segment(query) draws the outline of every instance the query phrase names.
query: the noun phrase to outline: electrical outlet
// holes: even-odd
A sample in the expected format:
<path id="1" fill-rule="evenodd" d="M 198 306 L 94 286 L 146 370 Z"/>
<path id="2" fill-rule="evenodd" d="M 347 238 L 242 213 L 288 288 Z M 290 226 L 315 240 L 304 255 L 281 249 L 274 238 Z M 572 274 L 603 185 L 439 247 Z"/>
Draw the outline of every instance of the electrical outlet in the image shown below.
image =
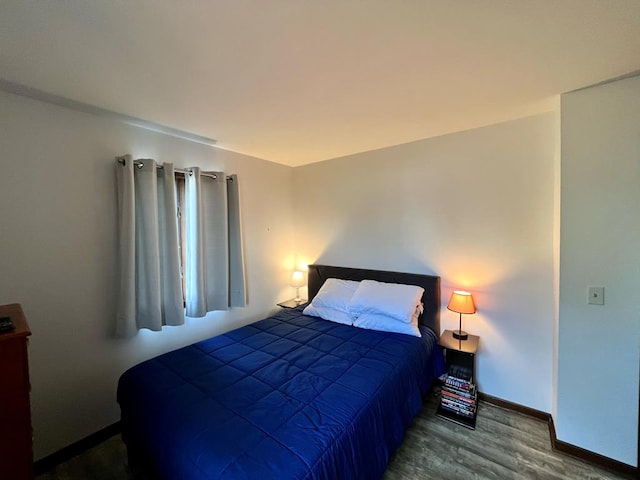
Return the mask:
<path id="1" fill-rule="evenodd" d="M 599 305 L 604 305 L 604 287 L 588 287 L 588 304 Z"/>

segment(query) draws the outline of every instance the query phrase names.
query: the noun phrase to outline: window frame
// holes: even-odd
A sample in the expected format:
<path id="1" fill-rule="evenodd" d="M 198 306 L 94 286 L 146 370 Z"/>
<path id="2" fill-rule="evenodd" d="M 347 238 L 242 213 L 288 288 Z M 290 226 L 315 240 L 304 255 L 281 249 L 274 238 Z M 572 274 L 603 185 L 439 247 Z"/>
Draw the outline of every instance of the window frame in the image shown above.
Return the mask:
<path id="1" fill-rule="evenodd" d="M 186 178 L 184 173 L 176 172 L 175 175 L 176 199 L 177 211 L 178 237 L 178 245 L 180 265 L 180 271 L 183 303 L 186 308 L 186 219 L 184 214 L 184 210 L 186 198 L 185 194 Z"/>

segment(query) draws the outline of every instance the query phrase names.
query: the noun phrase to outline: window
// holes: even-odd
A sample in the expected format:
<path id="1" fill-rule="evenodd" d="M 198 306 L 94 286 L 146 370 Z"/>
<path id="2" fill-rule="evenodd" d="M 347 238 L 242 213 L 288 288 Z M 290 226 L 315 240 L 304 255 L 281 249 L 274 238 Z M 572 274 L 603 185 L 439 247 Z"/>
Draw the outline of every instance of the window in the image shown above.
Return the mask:
<path id="1" fill-rule="evenodd" d="M 172 164 L 158 165 L 153 159 L 135 160 L 129 155 L 117 158 L 118 207 L 119 219 L 119 287 L 117 291 L 116 334 L 120 336 L 132 336 L 140 327 L 158 331 L 165 325 L 183 325 L 185 316 L 201 317 L 214 310 L 225 310 L 232 306 L 246 306 L 246 292 L 237 178 L 234 174 L 228 178 L 224 172 L 211 173 L 201 172 L 197 166 L 177 174 Z"/>

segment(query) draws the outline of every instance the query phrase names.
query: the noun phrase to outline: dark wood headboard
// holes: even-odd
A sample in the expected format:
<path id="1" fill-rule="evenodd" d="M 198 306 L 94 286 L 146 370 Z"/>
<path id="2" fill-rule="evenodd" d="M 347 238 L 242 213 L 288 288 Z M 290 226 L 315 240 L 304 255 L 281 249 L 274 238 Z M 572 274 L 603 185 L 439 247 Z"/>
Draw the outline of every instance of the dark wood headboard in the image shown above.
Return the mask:
<path id="1" fill-rule="evenodd" d="M 422 299 L 424 306 L 424 311 L 419 320 L 419 324 L 429 326 L 439 337 L 440 333 L 440 277 L 436 276 L 386 271 L 341 267 L 313 264 L 308 266 L 308 293 L 310 302 L 328 277 L 347 280 L 360 281 L 367 279 L 388 283 L 396 283 L 419 286 L 425 289 Z"/>

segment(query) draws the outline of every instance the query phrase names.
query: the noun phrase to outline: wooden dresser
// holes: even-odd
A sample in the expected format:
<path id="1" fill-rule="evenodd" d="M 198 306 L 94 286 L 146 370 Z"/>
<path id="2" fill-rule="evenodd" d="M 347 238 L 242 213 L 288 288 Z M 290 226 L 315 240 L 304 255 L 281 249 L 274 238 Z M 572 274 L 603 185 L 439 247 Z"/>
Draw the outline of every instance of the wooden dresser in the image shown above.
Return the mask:
<path id="1" fill-rule="evenodd" d="M 20 480 L 33 478 L 33 461 L 30 401 L 30 387 L 27 350 L 28 337 L 31 333 L 20 305 L 16 304 L 0 306 L 0 317 L 10 317 L 16 329 L 0 334 L 0 479 Z"/>

